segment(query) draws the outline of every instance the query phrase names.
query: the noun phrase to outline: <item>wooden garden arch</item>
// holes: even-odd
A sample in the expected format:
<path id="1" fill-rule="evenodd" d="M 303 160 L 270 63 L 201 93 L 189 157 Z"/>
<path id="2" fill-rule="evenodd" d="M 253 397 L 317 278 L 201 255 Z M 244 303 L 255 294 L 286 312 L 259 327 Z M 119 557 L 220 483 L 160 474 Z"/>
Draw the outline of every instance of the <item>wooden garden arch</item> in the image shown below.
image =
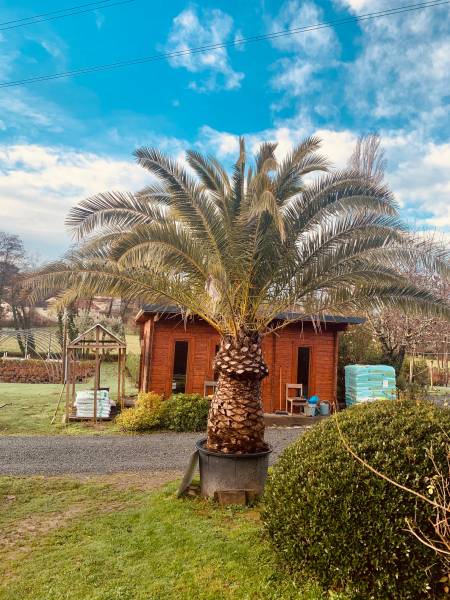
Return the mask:
<path id="1" fill-rule="evenodd" d="M 89 350 L 95 354 L 94 393 L 93 421 L 97 422 L 97 397 L 100 386 L 100 378 L 101 356 L 108 350 L 117 350 L 118 377 L 117 386 L 117 403 L 122 410 L 124 406 L 125 384 L 125 375 L 126 343 L 119 338 L 100 324 L 96 324 L 70 342 L 67 346 L 65 359 L 66 385 L 66 408 L 65 412 L 66 424 L 70 421 L 71 411 L 74 405 L 77 373 L 77 365 L 81 351 Z"/>

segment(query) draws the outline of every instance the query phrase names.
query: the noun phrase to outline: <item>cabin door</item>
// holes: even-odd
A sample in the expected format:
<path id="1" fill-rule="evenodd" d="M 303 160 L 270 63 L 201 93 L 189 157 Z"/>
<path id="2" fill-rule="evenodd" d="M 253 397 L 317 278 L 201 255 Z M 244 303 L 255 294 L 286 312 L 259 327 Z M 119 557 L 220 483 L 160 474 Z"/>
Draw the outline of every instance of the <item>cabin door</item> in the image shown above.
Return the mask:
<path id="1" fill-rule="evenodd" d="M 311 360 L 311 351 L 310 347 L 305 346 L 301 346 L 297 348 L 297 371 L 296 384 L 302 384 L 303 388 L 303 397 L 309 397 L 311 388 L 310 382 Z"/>
<path id="2" fill-rule="evenodd" d="M 186 340 L 176 340 L 175 343 L 173 359 L 172 393 L 186 393 L 187 384 L 188 360 L 189 342 Z"/>

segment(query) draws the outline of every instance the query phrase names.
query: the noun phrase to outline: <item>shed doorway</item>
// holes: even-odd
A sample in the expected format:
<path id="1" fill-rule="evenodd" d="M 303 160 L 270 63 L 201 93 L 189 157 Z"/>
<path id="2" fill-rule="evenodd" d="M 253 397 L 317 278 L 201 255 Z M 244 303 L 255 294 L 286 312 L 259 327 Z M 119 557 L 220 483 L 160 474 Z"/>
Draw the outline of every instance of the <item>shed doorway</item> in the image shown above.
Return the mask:
<path id="1" fill-rule="evenodd" d="M 188 341 L 182 340 L 175 341 L 173 367 L 172 390 L 173 393 L 186 393 L 188 358 L 188 352 L 189 346 Z"/>
<path id="2" fill-rule="evenodd" d="M 297 378 L 296 383 L 302 385 L 302 393 L 303 397 L 308 397 L 310 394 L 310 375 L 311 353 L 311 349 L 305 346 L 297 347 Z"/>

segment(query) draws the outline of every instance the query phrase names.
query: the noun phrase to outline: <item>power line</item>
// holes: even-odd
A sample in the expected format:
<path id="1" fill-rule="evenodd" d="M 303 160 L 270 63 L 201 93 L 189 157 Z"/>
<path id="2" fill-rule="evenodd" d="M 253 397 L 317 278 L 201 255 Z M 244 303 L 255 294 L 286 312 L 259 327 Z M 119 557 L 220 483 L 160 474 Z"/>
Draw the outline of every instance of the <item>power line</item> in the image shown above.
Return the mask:
<path id="1" fill-rule="evenodd" d="M 91 7 L 95 5 L 107 3 L 113 0 L 95 0 L 95 1 L 74 6 L 63 9 L 60 9 L 27 17 L 10 21 L 0 23 L 0 27 L 7 25 L 19 23 L 39 18 L 53 15 L 71 10 L 81 9 L 87 7 Z M 91 9 L 92 11 L 95 7 Z"/>
<path id="2" fill-rule="evenodd" d="M 25 26 L 63 18 L 70 16 L 91 12 L 100 9 L 134 2 L 137 0 L 98 0 L 95 2 L 91 2 L 67 8 L 40 14 L 25 18 L 0 23 L 0 31 L 10 30 Z"/>
<path id="3" fill-rule="evenodd" d="M 39 82 L 116 69 L 134 65 L 148 63 L 181 56 L 192 55 L 214 50 L 237 46 L 245 44 L 319 30 L 325 28 L 370 20 L 386 16 L 411 12 L 423 9 L 450 4 L 450 0 L 436 0 L 401 6 L 396 8 L 370 13 L 319 23 L 313 25 L 295 28 L 243 38 L 239 38 L 232 41 L 207 45 L 199 47 L 164 53 L 99 65 L 86 67 L 54 74 L 38 76 L 24 79 L 0 83 L 0 88 L 6 88 Z"/>

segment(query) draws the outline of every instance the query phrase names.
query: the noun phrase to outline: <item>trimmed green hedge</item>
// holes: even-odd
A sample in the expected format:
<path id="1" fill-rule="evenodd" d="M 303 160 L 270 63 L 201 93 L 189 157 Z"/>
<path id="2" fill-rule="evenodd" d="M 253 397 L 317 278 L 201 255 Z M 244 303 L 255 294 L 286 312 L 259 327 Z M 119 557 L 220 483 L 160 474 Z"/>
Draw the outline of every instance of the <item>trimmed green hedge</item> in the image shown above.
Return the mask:
<path id="1" fill-rule="evenodd" d="M 125 409 L 116 417 L 115 422 L 118 427 L 123 431 L 140 432 L 155 430 L 160 428 L 163 400 L 162 396 L 152 392 L 146 393 L 139 393 L 136 405 L 132 408 Z"/>
<path id="2" fill-rule="evenodd" d="M 125 409 L 116 419 L 116 423 L 121 430 L 138 432 L 156 430 L 168 430 L 180 432 L 206 431 L 207 417 L 209 409 L 209 400 L 197 394 L 176 394 L 165 400 L 159 395 L 152 392 L 139 394 L 135 408 Z"/>
<path id="3" fill-rule="evenodd" d="M 161 418 L 161 425 L 163 429 L 180 432 L 185 431 L 206 431 L 207 419 L 210 403 L 208 399 L 198 394 L 174 394 L 169 399 L 164 402 Z"/>
<path id="4" fill-rule="evenodd" d="M 406 519 L 417 519 L 417 525 L 426 534 L 433 536 L 430 521 L 434 510 L 432 506 L 403 491 L 373 474 L 352 457 L 344 448 L 335 423 L 337 417 L 344 435 L 355 452 L 377 469 L 395 480 L 424 494 L 429 494 L 429 478 L 436 474 L 428 450 L 433 449 L 434 459 L 443 472 L 447 473 L 448 433 L 450 429 L 450 411 L 425 402 L 397 401 L 381 401 L 348 409 L 314 427 L 286 450 L 274 468 L 266 486 L 263 519 L 266 530 L 279 557 L 291 572 L 315 577 L 328 589 L 346 589 L 360 599 L 416 599 L 433 597 L 427 588 L 435 585 L 441 575 L 436 555 L 406 531 Z"/>

